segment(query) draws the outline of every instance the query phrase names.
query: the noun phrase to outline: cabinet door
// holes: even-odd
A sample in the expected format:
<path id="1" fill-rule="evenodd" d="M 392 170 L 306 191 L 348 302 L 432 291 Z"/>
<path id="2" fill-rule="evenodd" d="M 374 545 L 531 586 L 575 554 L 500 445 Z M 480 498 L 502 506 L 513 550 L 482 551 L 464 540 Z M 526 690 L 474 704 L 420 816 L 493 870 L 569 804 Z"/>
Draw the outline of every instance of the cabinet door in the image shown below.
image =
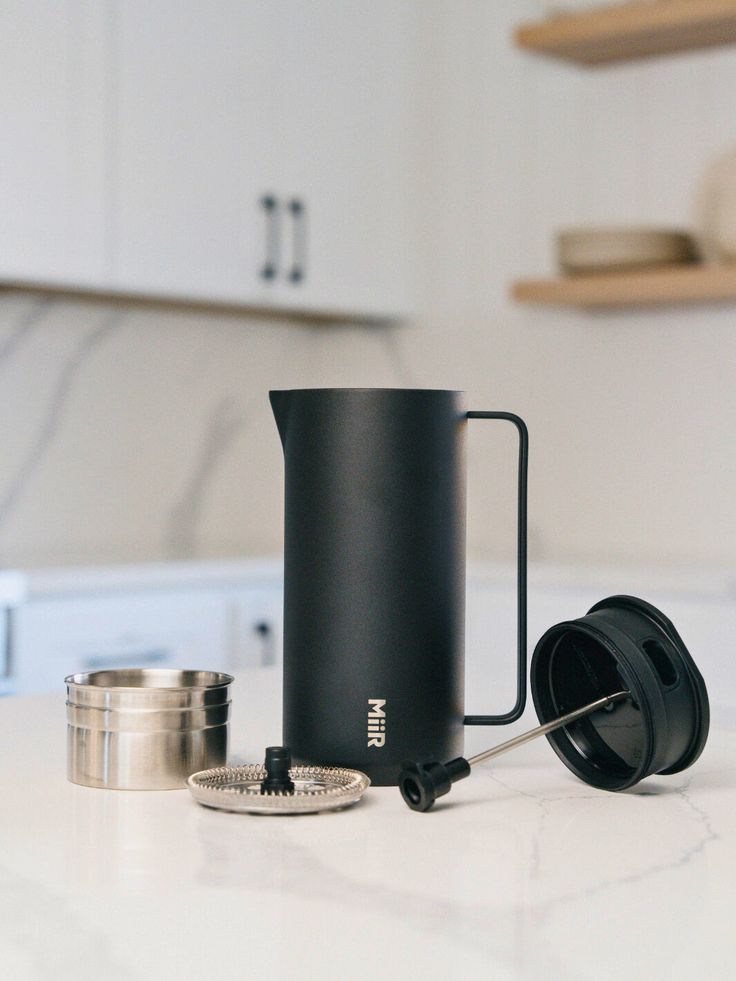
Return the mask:
<path id="1" fill-rule="evenodd" d="M 94 0 L 4 0 L 0 7 L 0 63 L 2 70 L 0 98 L 0 279 L 104 287 L 108 263 L 105 217 L 105 7 Z"/>
<path id="2" fill-rule="evenodd" d="M 272 0 L 273 36 L 278 39 L 279 53 L 275 83 L 274 180 L 286 204 L 284 236 L 285 276 L 279 286 L 279 298 L 285 305 L 393 315 L 407 311 L 411 300 L 410 236 L 413 163 L 411 134 L 415 119 L 413 99 L 415 71 L 416 3 L 391 0 L 310 0 Z"/>
<path id="3" fill-rule="evenodd" d="M 270 188 L 268 74 L 271 69 L 263 35 L 263 4 L 236 0 L 126 0 L 117 6 L 116 126 L 115 284 L 126 290 L 237 302 L 268 302 L 272 283 L 260 276 L 267 260 L 264 227 L 267 216 L 259 200 Z"/>
<path id="4" fill-rule="evenodd" d="M 229 669 L 236 672 L 244 668 L 261 667 L 273 667 L 282 663 L 283 645 L 283 588 L 280 583 L 275 586 L 250 588 L 246 591 L 241 589 L 230 597 L 229 611 L 232 634 L 232 648 Z"/>

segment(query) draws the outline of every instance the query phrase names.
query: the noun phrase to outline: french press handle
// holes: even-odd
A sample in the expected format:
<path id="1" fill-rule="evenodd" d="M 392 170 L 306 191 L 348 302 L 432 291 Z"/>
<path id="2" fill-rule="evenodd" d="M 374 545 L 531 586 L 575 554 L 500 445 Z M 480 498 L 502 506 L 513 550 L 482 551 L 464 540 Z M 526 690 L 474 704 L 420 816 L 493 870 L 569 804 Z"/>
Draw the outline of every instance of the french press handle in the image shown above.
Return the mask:
<path id="1" fill-rule="evenodd" d="M 517 520 L 517 687 L 516 702 L 511 710 L 501 715 L 477 715 L 465 716 L 464 725 L 501 725 L 513 722 L 520 718 L 525 708 L 527 689 L 526 681 L 527 641 L 527 498 L 528 448 L 528 431 L 525 423 L 518 415 L 507 412 L 468 411 L 467 419 L 497 419 L 509 421 L 517 428 L 519 438 L 518 489 Z"/>

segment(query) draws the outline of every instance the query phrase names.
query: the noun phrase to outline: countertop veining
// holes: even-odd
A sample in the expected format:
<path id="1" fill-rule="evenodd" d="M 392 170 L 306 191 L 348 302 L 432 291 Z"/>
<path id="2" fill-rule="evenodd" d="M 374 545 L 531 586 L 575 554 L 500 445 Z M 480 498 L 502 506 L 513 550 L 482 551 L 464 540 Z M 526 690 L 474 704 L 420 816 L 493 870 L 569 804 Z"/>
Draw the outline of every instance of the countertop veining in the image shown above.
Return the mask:
<path id="1" fill-rule="evenodd" d="M 64 694 L 0 700 L 0 730 L 3 734 L 0 878 L 0 962 L 7 979 L 166 978 L 445 978 L 471 975 L 501 979 L 732 978 L 734 941 L 732 913 L 736 867 L 736 730 L 716 728 L 699 763 L 681 775 L 649 778 L 632 792 L 611 795 L 579 783 L 559 762 L 545 741 L 535 742 L 480 770 L 426 816 L 409 811 L 393 788 L 372 789 L 360 804 L 344 812 L 291 818 L 264 818 L 222 813 L 195 805 L 187 792 L 113 792 L 77 787 L 66 782 Z M 275 669 L 241 672 L 235 689 L 231 743 L 234 759 L 260 759 L 265 744 L 278 741 L 278 683 Z M 506 738 L 503 730 L 474 732 L 473 748 Z"/>

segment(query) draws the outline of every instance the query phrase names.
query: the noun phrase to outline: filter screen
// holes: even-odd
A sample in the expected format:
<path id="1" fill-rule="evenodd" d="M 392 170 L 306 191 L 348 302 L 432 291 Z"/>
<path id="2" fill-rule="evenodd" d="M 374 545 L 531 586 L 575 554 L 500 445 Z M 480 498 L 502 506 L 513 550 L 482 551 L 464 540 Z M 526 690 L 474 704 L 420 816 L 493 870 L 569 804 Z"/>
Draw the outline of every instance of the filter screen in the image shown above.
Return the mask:
<path id="1" fill-rule="evenodd" d="M 261 764 L 249 764 L 244 766 L 215 768 L 197 773 L 188 778 L 187 784 L 195 800 L 206 806 L 229 811 L 268 814 L 304 814 L 339 809 L 357 802 L 370 785 L 370 779 L 360 771 L 339 767 L 295 766 L 288 771 L 295 788 L 293 793 L 261 793 L 261 784 L 266 776 L 266 768 Z"/>
<path id="2" fill-rule="evenodd" d="M 549 671 L 550 690 L 555 704 L 555 714 L 562 714 L 614 691 L 628 687 L 619 674 L 615 660 L 602 645 L 586 635 L 569 633 L 562 636 L 556 646 L 550 660 Z M 588 761 L 609 772 L 613 771 L 623 776 L 633 771 L 641 759 L 646 740 L 644 725 L 639 707 L 630 699 L 615 703 L 602 710 L 567 727 L 569 737 Z"/>

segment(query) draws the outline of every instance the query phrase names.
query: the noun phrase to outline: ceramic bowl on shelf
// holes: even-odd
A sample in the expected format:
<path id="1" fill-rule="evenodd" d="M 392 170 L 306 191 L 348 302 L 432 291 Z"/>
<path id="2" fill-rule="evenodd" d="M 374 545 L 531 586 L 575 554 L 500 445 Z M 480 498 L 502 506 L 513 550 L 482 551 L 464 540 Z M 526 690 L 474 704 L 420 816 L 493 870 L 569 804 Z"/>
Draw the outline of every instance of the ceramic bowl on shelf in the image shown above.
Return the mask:
<path id="1" fill-rule="evenodd" d="M 599 8 L 609 7 L 615 5 L 609 0 L 538 0 L 539 5 L 541 6 L 548 16 L 569 15 L 580 13 Z"/>
<path id="2" fill-rule="evenodd" d="M 622 271 L 672 265 L 691 262 L 697 260 L 697 249 L 693 237 L 686 232 L 661 228 L 628 226 L 622 227 L 575 228 L 559 232 L 557 236 L 557 251 L 559 266 L 565 274 L 587 274 L 612 271 Z"/>
<path id="3" fill-rule="evenodd" d="M 548 16 L 571 15 L 606 8 L 611 8 L 630 4 L 631 0 L 538 0 L 539 5 L 544 9 Z M 663 3 L 668 0 L 634 0 L 641 4 Z"/>

